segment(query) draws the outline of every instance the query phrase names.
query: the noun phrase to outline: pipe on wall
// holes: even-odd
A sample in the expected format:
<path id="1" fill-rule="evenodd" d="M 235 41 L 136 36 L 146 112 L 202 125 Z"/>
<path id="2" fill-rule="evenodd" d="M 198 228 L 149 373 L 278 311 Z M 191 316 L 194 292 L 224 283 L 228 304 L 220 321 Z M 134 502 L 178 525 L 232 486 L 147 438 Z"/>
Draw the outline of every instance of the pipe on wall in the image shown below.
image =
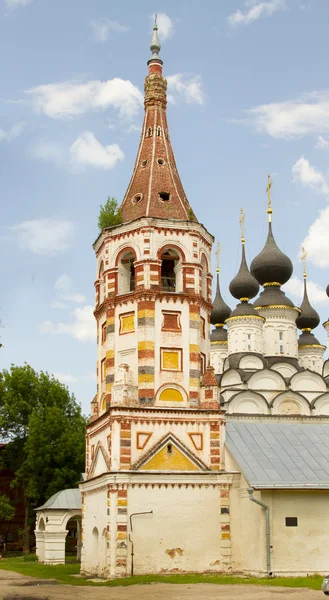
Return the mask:
<path id="1" fill-rule="evenodd" d="M 263 502 L 253 497 L 254 489 L 252 488 L 248 488 L 249 500 L 261 506 L 265 510 L 266 532 L 266 549 L 267 567 L 267 571 L 268 575 L 272 576 L 271 565 L 271 556 L 270 552 L 271 548 L 270 539 L 270 525 L 269 510 L 269 506 Z"/>

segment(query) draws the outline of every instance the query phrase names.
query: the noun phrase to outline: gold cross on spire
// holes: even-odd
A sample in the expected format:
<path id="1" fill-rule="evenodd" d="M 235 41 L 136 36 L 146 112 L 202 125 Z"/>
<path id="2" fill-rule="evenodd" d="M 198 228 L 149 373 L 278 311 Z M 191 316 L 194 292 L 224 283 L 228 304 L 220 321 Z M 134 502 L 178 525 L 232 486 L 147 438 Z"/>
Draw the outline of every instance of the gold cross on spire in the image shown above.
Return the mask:
<path id="1" fill-rule="evenodd" d="M 268 198 L 268 205 L 267 212 L 269 216 L 269 222 L 271 222 L 272 207 L 271 200 L 271 191 L 272 183 L 270 173 L 268 176 L 268 184 L 266 190 Z"/>
<path id="2" fill-rule="evenodd" d="M 307 253 L 304 247 L 302 247 L 301 252 L 301 259 L 303 262 L 304 273 L 303 274 L 304 278 L 308 277 L 307 276 L 306 264 L 307 254 Z"/>
<path id="3" fill-rule="evenodd" d="M 216 253 L 216 273 L 219 273 L 220 271 L 220 250 L 221 252 L 220 242 L 218 242 L 217 245 L 217 249 L 215 253 Z"/>
<path id="4" fill-rule="evenodd" d="M 241 241 L 244 245 L 245 241 L 245 215 L 242 208 L 240 208 L 240 218 L 239 220 L 241 228 Z"/>

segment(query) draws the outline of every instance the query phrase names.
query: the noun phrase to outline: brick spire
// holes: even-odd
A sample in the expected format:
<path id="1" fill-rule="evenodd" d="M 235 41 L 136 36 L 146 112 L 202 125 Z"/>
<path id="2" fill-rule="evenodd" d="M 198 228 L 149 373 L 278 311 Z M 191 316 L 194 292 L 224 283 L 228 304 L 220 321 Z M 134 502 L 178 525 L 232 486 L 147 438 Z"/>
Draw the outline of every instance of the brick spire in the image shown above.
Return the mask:
<path id="1" fill-rule="evenodd" d="M 145 94 L 144 101 L 145 113 L 140 143 L 131 180 L 121 206 L 121 211 L 123 223 L 142 217 L 152 217 L 183 220 L 196 220 L 187 199 L 178 173 L 169 135 L 166 112 L 167 98 L 167 82 L 162 73 L 162 61 L 159 57 L 160 45 L 157 32 L 158 28 L 155 20 L 151 45 L 152 56 L 148 62 L 148 74 L 145 80 L 144 90 Z"/>

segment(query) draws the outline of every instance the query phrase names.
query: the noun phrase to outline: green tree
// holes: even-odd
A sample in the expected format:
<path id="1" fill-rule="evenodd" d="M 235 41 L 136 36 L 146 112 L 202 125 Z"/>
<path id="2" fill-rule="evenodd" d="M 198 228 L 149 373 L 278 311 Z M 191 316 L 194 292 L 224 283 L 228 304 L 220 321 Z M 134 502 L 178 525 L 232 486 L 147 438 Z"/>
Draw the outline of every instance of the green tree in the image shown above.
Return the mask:
<path id="1" fill-rule="evenodd" d="M 19 486 L 23 489 L 25 507 L 24 542 L 24 551 L 29 552 L 31 526 L 34 520 L 33 509 L 42 504 L 54 493 L 77 485 L 84 470 L 85 436 L 86 420 L 81 413 L 80 407 L 64 385 L 47 373 L 37 373 L 28 364 L 22 367 L 12 366 L 10 371 L 5 370 L 0 373 L 0 436 L 7 444 L 3 452 L 3 466 L 9 466 L 14 472 L 13 486 Z"/>
<path id="2" fill-rule="evenodd" d="M 0 494 L 0 520 L 8 520 L 8 521 L 12 520 L 15 514 L 15 509 L 13 505 L 11 503 L 9 497 L 3 494 Z"/>
<path id="3" fill-rule="evenodd" d="M 101 232 L 104 228 L 118 225 L 122 223 L 122 219 L 121 214 L 117 201 L 113 198 L 108 197 L 108 198 L 104 206 L 102 204 L 100 207 L 100 211 L 98 219 L 98 226 Z"/>

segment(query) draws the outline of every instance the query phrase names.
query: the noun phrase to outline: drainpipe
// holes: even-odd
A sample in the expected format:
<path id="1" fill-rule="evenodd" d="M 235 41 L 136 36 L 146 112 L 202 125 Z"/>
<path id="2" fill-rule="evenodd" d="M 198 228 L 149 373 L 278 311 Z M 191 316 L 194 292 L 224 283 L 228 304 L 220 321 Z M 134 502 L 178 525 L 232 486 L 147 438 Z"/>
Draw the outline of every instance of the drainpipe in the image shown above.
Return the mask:
<path id="1" fill-rule="evenodd" d="M 272 575 L 271 567 L 270 544 L 270 527 L 269 510 L 269 506 L 263 502 L 253 497 L 254 489 L 252 488 L 248 488 L 249 500 L 261 506 L 265 510 L 266 528 L 266 547 L 267 567 L 267 571 L 268 575 Z"/>
<path id="2" fill-rule="evenodd" d="M 130 534 L 129 535 L 129 540 L 131 544 L 131 576 L 135 575 L 134 574 L 134 544 Z M 133 532 L 132 521 L 132 517 L 139 515 L 152 514 L 153 514 L 153 510 L 149 511 L 137 512 L 131 514 L 130 517 L 130 528 L 131 532 Z"/>

